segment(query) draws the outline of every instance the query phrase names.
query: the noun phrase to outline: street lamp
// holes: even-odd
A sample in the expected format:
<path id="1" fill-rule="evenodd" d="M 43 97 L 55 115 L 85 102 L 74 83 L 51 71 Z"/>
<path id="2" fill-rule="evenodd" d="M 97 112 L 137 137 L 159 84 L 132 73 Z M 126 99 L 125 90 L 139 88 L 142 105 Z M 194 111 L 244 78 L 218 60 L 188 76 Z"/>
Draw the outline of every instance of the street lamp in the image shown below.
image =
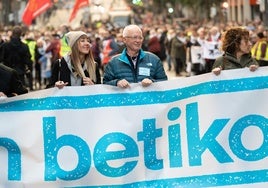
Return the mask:
<path id="1" fill-rule="evenodd" d="M 222 6 L 224 9 L 228 9 L 229 5 L 228 2 L 224 2 L 223 1 Z"/>

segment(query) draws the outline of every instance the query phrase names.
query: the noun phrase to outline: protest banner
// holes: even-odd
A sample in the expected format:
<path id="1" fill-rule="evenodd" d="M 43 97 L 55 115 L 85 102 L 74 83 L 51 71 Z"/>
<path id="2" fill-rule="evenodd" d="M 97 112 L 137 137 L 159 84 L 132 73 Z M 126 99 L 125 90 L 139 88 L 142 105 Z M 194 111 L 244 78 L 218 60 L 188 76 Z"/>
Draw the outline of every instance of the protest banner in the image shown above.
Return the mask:
<path id="1" fill-rule="evenodd" d="M 202 75 L 176 79 L 155 83 L 151 87 L 144 88 L 137 84 L 132 84 L 130 88 L 124 89 L 106 85 L 101 85 L 78 87 L 66 87 L 62 89 L 53 88 L 34 92 L 13 98 L 4 99 L 0 101 L 0 160 L 1 164 L 0 187 L 24 187 L 28 188 L 73 187 L 192 187 L 268 187 L 268 160 L 267 156 L 268 130 L 268 115 L 266 99 L 268 95 L 268 70 L 266 66 L 251 73 L 248 68 L 242 69 L 223 71 L 219 77 L 210 73 Z"/>
<path id="2" fill-rule="evenodd" d="M 214 42 L 216 41 L 205 41 L 204 45 L 202 46 L 203 48 L 203 58 L 208 59 L 215 59 L 222 55 L 222 53 L 220 49 L 221 43 L 218 41 Z"/>
<path id="3" fill-rule="evenodd" d="M 191 46 L 191 55 L 190 53 L 191 57 L 191 60 L 192 64 L 196 64 L 199 63 L 203 65 L 205 64 L 205 62 L 203 56 L 203 48 L 200 46 Z"/>

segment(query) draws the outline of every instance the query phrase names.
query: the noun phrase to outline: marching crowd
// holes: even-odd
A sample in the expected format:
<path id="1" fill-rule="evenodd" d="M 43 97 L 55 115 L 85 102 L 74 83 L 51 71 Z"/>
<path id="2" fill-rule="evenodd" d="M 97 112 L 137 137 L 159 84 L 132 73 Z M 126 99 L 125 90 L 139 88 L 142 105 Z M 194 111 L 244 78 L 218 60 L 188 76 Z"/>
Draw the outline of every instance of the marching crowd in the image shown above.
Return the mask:
<path id="1" fill-rule="evenodd" d="M 231 22 L 224 24 L 215 24 L 207 23 L 191 24 L 186 27 L 178 24 L 173 25 L 169 24 L 158 25 L 154 27 L 149 25 L 130 25 L 123 28 L 108 29 L 104 26 L 96 29 L 83 27 L 74 29 L 66 25 L 62 25 L 57 28 L 47 28 L 43 30 L 33 30 L 20 26 L 15 26 L 0 32 L 0 93 L 4 96 L 12 96 L 25 93 L 29 91 L 43 89 L 55 86 L 61 88 L 65 86 L 101 84 L 109 84 L 124 88 L 135 82 L 141 82 L 143 86 L 147 86 L 154 82 L 167 80 L 166 71 L 174 71 L 174 76 L 192 76 L 212 72 L 218 75 L 221 70 L 248 67 L 254 71 L 260 66 L 268 66 L 268 43 L 266 29 L 258 22 L 250 22 L 244 25 Z M 17 80 L 15 86 L 11 81 L 7 81 L 7 77 Z M 5 74 L 1 71 L 10 71 L 10 76 L 3 78 Z"/>

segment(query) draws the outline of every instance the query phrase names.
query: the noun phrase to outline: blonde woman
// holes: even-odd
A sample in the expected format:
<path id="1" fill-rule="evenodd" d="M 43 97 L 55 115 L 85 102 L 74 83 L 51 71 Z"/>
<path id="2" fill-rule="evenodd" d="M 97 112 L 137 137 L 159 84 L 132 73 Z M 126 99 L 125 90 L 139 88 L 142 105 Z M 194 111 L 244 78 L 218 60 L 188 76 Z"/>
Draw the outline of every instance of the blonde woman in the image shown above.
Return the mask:
<path id="1" fill-rule="evenodd" d="M 86 33 L 82 31 L 71 31 L 65 35 L 67 42 L 71 49 L 72 50 L 60 59 L 54 62 L 52 66 L 52 72 L 50 86 L 54 86 L 60 89 L 66 86 L 78 86 L 87 85 L 100 84 L 101 82 L 100 74 L 99 69 L 97 64 L 94 60 L 91 50 L 90 42 L 88 37 Z"/>

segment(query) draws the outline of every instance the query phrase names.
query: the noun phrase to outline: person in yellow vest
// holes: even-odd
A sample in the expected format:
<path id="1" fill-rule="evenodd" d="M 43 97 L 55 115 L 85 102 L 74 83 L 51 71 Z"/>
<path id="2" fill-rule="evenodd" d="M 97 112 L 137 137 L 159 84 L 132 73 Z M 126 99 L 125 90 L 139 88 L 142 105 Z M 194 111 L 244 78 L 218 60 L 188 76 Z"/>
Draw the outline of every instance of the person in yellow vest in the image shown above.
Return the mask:
<path id="1" fill-rule="evenodd" d="M 260 33 L 257 33 L 257 37 L 258 37 L 257 41 L 252 48 L 251 53 L 252 53 L 252 57 L 256 59 L 258 62 L 260 66 L 267 66 L 268 64 L 268 49 L 267 51 L 268 45 L 267 40 L 263 33 L 262 32 L 258 32 Z"/>
<path id="2" fill-rule="evenodd" d="M 71 50 L 66 41 L 66 39 L 65 35 L 63 35 L 60 41 L 61 42 L 61 46 L 60 55 L 63 56 L 65 55 Z"/>
<path id="3" fill-rule="evenodd" d="M 71 51 L 71 49 L 67 43 L 66 37 L 65 34 L 69 32 L 69 29 L 67 25 L 62 25 L 61 28 L 61 37 L 60 35 L 61 39 L 60 38 L 61 48 L 60 53 L 61 57 L 62 57 L 67 54 L 67 53 Z"/>

